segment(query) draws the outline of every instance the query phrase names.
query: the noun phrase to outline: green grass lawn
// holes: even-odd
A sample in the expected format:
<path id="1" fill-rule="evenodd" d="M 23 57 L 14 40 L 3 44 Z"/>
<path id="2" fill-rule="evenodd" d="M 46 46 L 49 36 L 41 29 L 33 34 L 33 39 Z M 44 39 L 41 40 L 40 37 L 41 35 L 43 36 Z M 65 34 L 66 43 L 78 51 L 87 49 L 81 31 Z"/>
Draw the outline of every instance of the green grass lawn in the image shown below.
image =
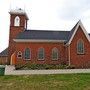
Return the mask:
<path id="1" fill-rule="evenodd" d="M 0 76 L 0 90 L 90 90 L 90 74 L 65 74 L 67 75 L 63 74 L 61 75 L 31 75 L 15 76 Z"/>

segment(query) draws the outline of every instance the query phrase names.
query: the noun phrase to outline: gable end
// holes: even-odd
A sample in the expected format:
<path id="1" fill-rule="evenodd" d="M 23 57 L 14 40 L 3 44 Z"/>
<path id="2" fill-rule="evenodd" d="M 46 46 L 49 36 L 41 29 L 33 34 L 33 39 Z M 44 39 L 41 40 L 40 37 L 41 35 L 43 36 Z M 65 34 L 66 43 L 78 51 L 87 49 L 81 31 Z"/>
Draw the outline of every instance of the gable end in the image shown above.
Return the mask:
<path id="1" fill-rule="evenodd" d="M 69 44 L 67 45 L 71 44 L 72 41 L 79 27 L 80 26 L 86 37 L 89 42 L 90 42 L 90 38 L 88 34 L 81 21 L 79 21 L 71 37 L 67 44 Z"/>

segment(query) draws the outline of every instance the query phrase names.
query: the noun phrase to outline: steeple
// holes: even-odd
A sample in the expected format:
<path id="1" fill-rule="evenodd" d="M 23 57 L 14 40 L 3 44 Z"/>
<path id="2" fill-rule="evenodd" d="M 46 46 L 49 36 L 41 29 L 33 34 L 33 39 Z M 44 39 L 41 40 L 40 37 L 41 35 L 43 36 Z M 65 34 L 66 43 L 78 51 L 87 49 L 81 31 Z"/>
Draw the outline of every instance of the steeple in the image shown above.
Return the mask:
<path id="1" fill-rule="evenodd" d="M 27 22 L 29 19 L 25 11 L 20 8 L 18 9 L 12 10 L 11 9 L 9 13 L 10 15 L 10 28 L 9 41 L 9 54 L 8 52 L 9 57 L 8 60 L 11 60 L 11 57 L 15 50 L 15 44 L 14 46 L 15 42 L 12 40 L 15 39 L 18 34 L 22 32 L 26 29 L 27 29 Z"/>
<path id="2" fill-rule="evenodd" d="M 22 27 L 27 28 L 27 20 L 29 20 L 29 19 L 25 11 L 20 8 L 19 9 L 11 10 L 10 9 L 10 13 L 9 11 L 11 17 L 10 22 L 10 26 L 24 26 Z M 18 24 L 15 24 L 16 23 Z"/>

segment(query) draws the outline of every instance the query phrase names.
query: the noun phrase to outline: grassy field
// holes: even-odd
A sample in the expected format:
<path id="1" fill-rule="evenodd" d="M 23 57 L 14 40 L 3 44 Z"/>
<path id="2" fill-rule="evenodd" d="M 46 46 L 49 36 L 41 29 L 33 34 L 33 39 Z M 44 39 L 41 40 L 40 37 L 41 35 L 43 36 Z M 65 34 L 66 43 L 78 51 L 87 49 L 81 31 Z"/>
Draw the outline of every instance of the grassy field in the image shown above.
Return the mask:
<path id="1" fill-rule="evenodd" d="M 0 76 L 0 90 L 90 90 L 90 74 L 65 74 L 67 75 L 63 74 L 61 75 L 32 75 L 16 76 Z"/>

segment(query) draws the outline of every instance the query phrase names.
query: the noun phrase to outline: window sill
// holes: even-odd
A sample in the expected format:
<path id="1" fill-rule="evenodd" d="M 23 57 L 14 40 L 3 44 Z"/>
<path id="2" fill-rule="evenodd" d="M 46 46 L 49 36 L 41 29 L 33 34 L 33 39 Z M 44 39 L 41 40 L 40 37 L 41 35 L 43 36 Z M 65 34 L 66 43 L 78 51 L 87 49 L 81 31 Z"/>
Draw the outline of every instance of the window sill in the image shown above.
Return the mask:
<path id="1" fill-rule="evenodd" d="M 32 59 L 24 59 L 24 61 L 30 61 Z"/>
<path id="2" fill-rule="evenodd" d="M 52 59 L 52 61 L 58 61 L 58 59 Z"/>
<path id="3" fill-rule="evenodd" d="M 22 59 L 22 57 L 17 57 L 17 59 Z"/>
<path id="4" fill-rule="evenodd" d="M 85 55 L 85 53 L 77 53 L 77 55 Z"/>
<path id="5" fill-rule="evenodd" d="M 38 59 L 38 61 L 44 61 L 44 59 Z"/>

